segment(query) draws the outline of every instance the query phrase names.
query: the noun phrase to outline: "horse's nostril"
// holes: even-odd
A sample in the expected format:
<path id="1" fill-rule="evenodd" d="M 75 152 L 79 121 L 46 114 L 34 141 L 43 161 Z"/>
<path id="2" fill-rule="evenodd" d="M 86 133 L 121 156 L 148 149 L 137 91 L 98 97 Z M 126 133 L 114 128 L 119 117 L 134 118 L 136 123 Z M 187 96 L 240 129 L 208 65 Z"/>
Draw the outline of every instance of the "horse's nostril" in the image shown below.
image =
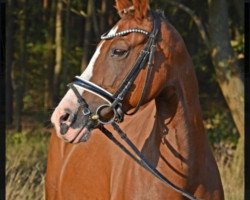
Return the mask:
<path id="1" fill-rule="evenodd" d="M 69 113 L 65 113 L 65 114 L 61 116 L 60 121 L 60 122 L 64 122 L 69 120 L 70 114 Z"/>
<path id="2" fill-rule="evenodd" d="M 74 113 L 66 112 L 65 111 L 65 115 L 64 113 L 60 118 L 60 126 L 64 126 L 63 124 L 67 125 L 68 127 L 72 125 L 74 122 L 76 118 L 76 115 Z"/>
<path id="3" fill-rule="evenodd" d="M 70 114 L 69 112 L 65 112 L 65 114 L 60 117 L 60 131 L 62 135 L 66 134 L 69 128 L 74 121 L 75 117 L 75 114 L 73 113 Z"/>

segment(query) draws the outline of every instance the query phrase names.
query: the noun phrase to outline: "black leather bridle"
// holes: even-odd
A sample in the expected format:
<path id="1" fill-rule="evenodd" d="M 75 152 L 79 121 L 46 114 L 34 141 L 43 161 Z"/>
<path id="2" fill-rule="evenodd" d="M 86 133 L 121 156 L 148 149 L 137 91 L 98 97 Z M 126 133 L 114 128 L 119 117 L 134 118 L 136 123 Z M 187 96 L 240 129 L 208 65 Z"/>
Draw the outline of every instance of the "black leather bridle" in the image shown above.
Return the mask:
<path id="1" fill-rule="evenodd" d="M 134 65 L 129 72 L 126 77 L 121 84 L 117 91 L 113 95 L 106 90 L 89 81 L 82 79 L 78 76 L 75 77 L 72 83 L 71 82 L 68 86 L 72 89 L 79 99 L 80 95 L 74 85 L 80 86 L 86 90 L 99 96 L 106 100 L 110 104 L 101 105 L 96 111 L 95 115 L 96 117 L 102 108 L 109 107 L 113 110 L 114 116 L 112 119 L 107 122 L 101 121 L 99 118 L 99 123 L 103 124 L 112 123 L 113 121 L 120 122 L 123 120 L 124 114 L 132 115 L 136 113 L 141 105 L 145 96 L 147 89 L 149 85 L 149 81 L 152 71 L 152 62 L 155 51 L 156 45 L 155 47 L 156 40 L 160 27 L 160 17 L 155 17 L 154 22 L 153 31 L 150 33 L 144 30 L 136 28 L 130 29 L 116 33 L 112 35 L 105 34 L 101 36 L 101 39 L 106 40 L 112 39 L 116 37 L 120 37 L 132 33 L 137 33 L 142 34 L 148 37 L 148 40 L 144 47 L 141 51 Z M 146 65 L 147 60 L 148 62 L 147 67 L 148 65 L 147 73 L 143 90 L 139 101 L 136 107 L 132 113 L 124 113 L 122 107 L 124 98 L 131 88 L 135 80 L 139 73 Z M 90 114 L 90 111 L 88 111 L 88 107 L 86 102 L 83 110 L 85 110 L 84 114 Z"/>
<path id="2" fill-rule="evenodd" d="M 82 79 L 78 76 L 75 77 L 73 81 L 68 85 L 73 91 L 77 97 L 79 103 L 83 113 L 89 120 L 86 126 L 88 126 L 91 128 L 97 124 L 99 129 L 111 140 L 123 150 L 127 154 L 139 164 L 146 169 L 156 177 L 179 193 L 191 200 L 196 200 L 197 198 L 178 187 L 171 182 L 158 171 L 151 163 L 147 161 L 141 153 L 136 147 L 129 139 L 126 134 L 122 131 L 117 123 L 123 121 L 124 114 L 131 115 L 135 114 L 140 107 L 144 99 L 147 89 L 149 85 L 149 81 L 152 73 L 152 62 L 155 51 L 156 45 L 156 39 L 158 35 L 160 28 L 161 17 L 159 13 L 152 13 L 154 17 L 153 27 L 153 31 L 150 33 L 144 30 L 135 28 L 119 32 L 112 35 L 105 34 L 101 36 L 101 39 L 106 40 L 112 39 L 116 37 L 120 37 L 132 33 L 138 33 L 146 35 L 148 38 L 148 40 L 136 61 L 135 65 L 133 67 L 127 75 L 118 89 L 114 94 L 112 94 L 106 90 L 95 84 L 89 81 Z M 148 67 L 145 81 L 141 96 L 135 108 L 132 113 L 127 113 L 123 111 L 122 107 L 124 98 L 131 88 L 135 80 L 139 73 L 146 65 L 147 60 L 148 61 L 147 65 Z M 79 86 L 92 93 L 106 100 L 109 104 L 104 104 L 98 107 L 95 113 L 91 113 L 91 112 L 87 103 L 79 93 L 74 85 Z M 104 127 L 105 124 L 111 124 L 115 130 L 134 152 L 138 158 L 137 158 L 124 146 L 117 140 L 109 130 Z M 107 107 L 113 109 L 113 116 L 110 120 L 106 121 L 100 120 L 99 116 L 102 109 Z M 96 123 L 97 120 L 100 123 Z"/>

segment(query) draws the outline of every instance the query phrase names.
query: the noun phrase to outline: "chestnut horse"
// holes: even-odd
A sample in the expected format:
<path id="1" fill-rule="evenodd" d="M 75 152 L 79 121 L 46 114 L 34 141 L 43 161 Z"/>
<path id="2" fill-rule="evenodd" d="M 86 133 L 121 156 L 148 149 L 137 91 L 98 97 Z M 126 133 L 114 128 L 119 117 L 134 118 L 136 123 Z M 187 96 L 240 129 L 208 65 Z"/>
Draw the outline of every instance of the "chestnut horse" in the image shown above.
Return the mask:
<path id="1" fill-rule="evenodd" d="M 209 145 L 208 139 L 204 129 L 198 95 L 197 81 L 190 56 L 180 35 L 169 23 L 160 12 L 150 11 L 147 0 L 116 0 L 116 8 L 121 18 L 111 31 L 104 35 L 86 70 L 69 85 L 70 88 L 53 113 L 51 120 L 55 128 L 55 133 L 52 133 L 50 142 L 46 175 L 46 199 L 67 200 L 93 199 L 104 200 L 126 200 L 167 199 L 171 200 L 186 199 L 187 194 L 198 199 L 224 199 L 223 190 L 217 166 Z M 144 168 L 134 161 L 138 154 L 142 155 L 152 167 L 163 175 L 165 179 L 183 191 L 183 193 L 177 191 L 162 182 Z M 139 151 L 134 153 L 133 148 L 123 140 L 129 138 Z M 122 134 L 122 138 L 115 134 Z M 111 142 L 106 136 L 112 139 Z"/>

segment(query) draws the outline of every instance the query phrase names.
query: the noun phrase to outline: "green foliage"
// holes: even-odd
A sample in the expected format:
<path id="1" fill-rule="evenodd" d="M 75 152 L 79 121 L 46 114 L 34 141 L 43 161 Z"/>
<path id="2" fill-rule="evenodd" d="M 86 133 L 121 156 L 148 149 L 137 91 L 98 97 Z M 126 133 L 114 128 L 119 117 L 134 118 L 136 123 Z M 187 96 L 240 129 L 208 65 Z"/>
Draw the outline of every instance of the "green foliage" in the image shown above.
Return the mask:
<path id="1" fill-rule="evenodd" d="M 220 112 L 216 112 L 211 118 L 207 119 L 206 124 L 207 131 L 209 138 L 211 142 L 214 146 L 217 144 L 221 143 L 222 141 L 225 143 L 230 143 L 233 149 L 234 148 L 235 148 L 237 144 L 238 138 L 238 133 L 230 116 L 229 113 L 225 112 L 219 113 Z"/>
<path id="2" fill-rule="evenodd" d="M 244 57 L 244 45 L 245 43 L 244 38 L 244 34 L 239 32 L 238 30 L 235 30 L 235 36 L 236 37 L 232 38 L 231 43 L 231 45 L 235 53 L 236 52 L 238 54 L 238 58 L 239 58 L 239 54 L 241 59 L 242 58 Z"/>

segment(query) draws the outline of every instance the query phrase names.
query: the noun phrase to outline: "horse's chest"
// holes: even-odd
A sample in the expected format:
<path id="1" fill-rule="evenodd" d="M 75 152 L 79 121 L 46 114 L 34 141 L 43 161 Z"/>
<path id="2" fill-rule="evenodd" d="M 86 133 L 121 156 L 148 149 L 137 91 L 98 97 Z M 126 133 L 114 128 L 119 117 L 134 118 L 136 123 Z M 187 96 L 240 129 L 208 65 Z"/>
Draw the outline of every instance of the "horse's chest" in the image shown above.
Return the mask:
<path id="1" fill-rule="evenodd" d="M 77 200 L 81 199 L 114 200 L 123 200 L 169 199 L 173 195 L 174 195 L 172 199 L 178 199 L 178 195 L 171 189 L 164 185 L 139 165 L 116 146 L 101 135 L 97 134 L 92 136 L 92 140 L 85 144 L 67 148 L 65 150 L 65 154 L 61 159 L 58 151 L 60 148 L 56 145 L 51 145 L 50 158 L 47 163 L 56 170 L 56 174 L 55 171 L 48 170 L 48 176 L 53 173 L 53 177 L 49 178 L 51 183 L 56 189 L 49 191 L 58 200 Z"/>

